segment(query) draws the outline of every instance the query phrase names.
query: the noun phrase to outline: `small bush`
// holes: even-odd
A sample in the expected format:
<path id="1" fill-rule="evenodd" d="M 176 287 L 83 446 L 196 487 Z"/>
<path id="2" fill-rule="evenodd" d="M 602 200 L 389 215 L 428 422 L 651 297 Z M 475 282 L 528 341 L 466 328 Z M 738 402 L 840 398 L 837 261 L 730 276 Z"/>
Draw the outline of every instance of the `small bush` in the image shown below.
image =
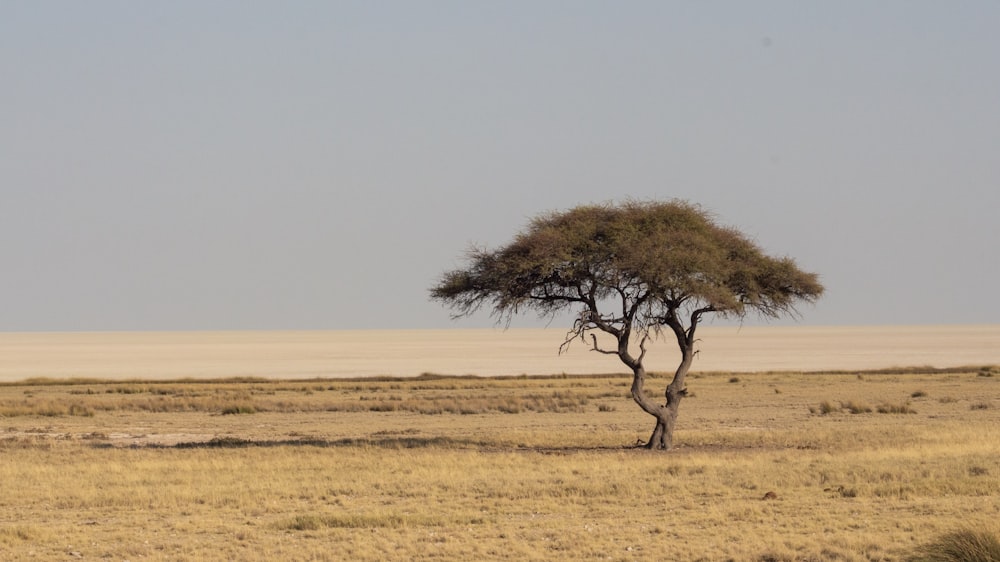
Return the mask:
<path id="1" fill-rule="evenodd" d="M 969 405 L 971 410 L 987 410 L 991 408 L 991 404 L 986 402 L 980 402 Z"/>
<path id="2" fill-rule="evenodd" d="M 913 562 L 995 562 L 1000 560 L 1000 539 L 995 534 L 980 530 L 960 530 L 945 534 L 933 542 L 923 546 L 917 551 L 916 555 L 909 559 Z"/>
<path id="3" fill-rule="evenodd" d="M 986 366 L 979 369 L 977 376 L 982 377 L 993 377 L 996 373 L 1000 372 L 1000 368 L 991 366 Z"/>
<path id="4" fill-rule="evenodd" d="M 927 393 L 921 390 L 920 390 L 913 392 L 911 395 L 912 398 L 919 398 L 926 397 Z"/>
<path id="5" fill-rule="evenodd" d="M 729 383 L 738 383 L 740 382 L 740 378 L 734 376 L 729 379 Z"/>

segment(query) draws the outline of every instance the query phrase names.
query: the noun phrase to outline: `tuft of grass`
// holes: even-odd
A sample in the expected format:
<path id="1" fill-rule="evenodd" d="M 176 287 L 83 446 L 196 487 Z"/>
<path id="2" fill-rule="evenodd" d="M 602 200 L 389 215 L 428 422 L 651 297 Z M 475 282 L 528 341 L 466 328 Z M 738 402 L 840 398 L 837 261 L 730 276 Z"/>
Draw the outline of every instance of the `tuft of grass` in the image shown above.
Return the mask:
<path id="1" fill-rule="evenodd" d="M 729 379 L 729 383 L 738 383 L 740 382 L 740 378 L 735 376 Z"/>
<path id="2" fill-rule="evenodd" d="M 912 398 L 919 398 L 926 397 L 927 395 L 926 391 L 919 390 L 914 392 L 911 395 Z"/>
<path id="3" fill-rule="evenodd" d="M 402 515 L 394 513 L 378 513 L 370 514 L 348 513 L 334 513 L 330 514 L 309 514 L 297 515 L 289 519 L 277 522 L 274 527 L 280 530 L 313 531 L 328 528 L 351 529 L 397 529 L 403 527 L 434 527 L 452 524 L 471 525 L 483 524 L 485 520 L 480 517 L 462 518 L 452 521 L 446 518 L 437 517 L 432 515 Z"/>
<path id="4" fill-rule="evenodd" d="M 92 417 L 96 414 L 94 410 L 84 403 L 75 401 L 69 403 L 53 400 L 36 400 L 30 395 L 28 400 L 24 400 L 14 403 L 0 404 L 0 418 L 27 416 L 59 417 L 63 416 Z"/>
<path id="5" fill-rule="evenodd" d="M 252 414 L 257 413 L 257 409 L 252 405 L 248 405 L 245 404 L 241 405 L 236 405 L 225 408 L 221 412 L 222 416 L 223 415 Z"/>
<path id="6" fill-rule="evenodd" d="M 877 411 L 884 414 L 914 414 L 917 412 L 907 403 L 896 404 L 884 403 L 878 406 Z"/>
<path id="7" fill-rule="evenodd" d="M 968 471 L 971 476 L 984 476 L 989 474 L 989 470 L 983 467 L 979 466 L 971 466 Z"/>
<path id="8" fill-rule="evenodd" d="M 846 410 L 853 414 L 869 413 L 873 411 L 872 407 L 863 401 L 848 400 L 850 401 L 841 403 L 841 408 Z"/>
<path id="9" fill-rule="evenodd" d="M 858 492 L 856 488 L 840 485 L 833 487 L 827 488 L 823 491 L 845 498 L 855 498 L 858 496 Z"/>
<path id="10" fill-rule="evenodd" d="M 823 415 L 827 415 L 838 412 L 840 411 L 840 407 L 835 405 L 831 402 L 827 400 L 824 400 L 815 408 L 810 407 L 810 413 Z"/>
<path id="11" fill-rule="evenodd" d="M 0 544 L 9 543 L 13 541 L 30 541 L 35 538 L 29 528 L 22 526 L 4 526 L 0 528 Z"/>
<path id="12" fill-rule="evenodd" d="M 309 514 L 307 515 L 297 515 L 290 519 L 276 524 L 275 527 L 280 530 L 308 531 L 321 529 L 326 527 L 326 519 L 319 515 Z"/>
<path id="13" fill-rule="evenodd" d="M 996 534 L 981 530 L 964 529 L 947 533 L 943 535 L 936 540 L 919 548 L 915 556 L 910 558 L 911 562 L 995 562 L 1000 560 L 1000 539 Z"/>

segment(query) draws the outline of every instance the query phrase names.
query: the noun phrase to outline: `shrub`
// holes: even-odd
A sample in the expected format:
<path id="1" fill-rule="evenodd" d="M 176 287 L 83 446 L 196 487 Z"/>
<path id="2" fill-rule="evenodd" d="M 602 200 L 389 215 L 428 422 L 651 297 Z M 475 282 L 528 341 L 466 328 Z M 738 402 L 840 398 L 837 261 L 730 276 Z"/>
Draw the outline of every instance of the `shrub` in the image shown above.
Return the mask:
<path id="1" fill-rule="evenodd" d="M 991 408 L 990 403 L 984 402 L 980 402 L 969 405 L 971 410 L 986 410 Z"/>
<path id="2" fill-rule="evenodd" d="M 967 529 L 951 532 L 943 535 L 935 541 L 919 548 L 915 556 L 909 558 L 913 562 L 994 562 L 1000 560 L 1000 539 L 995 534 L 980 530 L 973 530 Z"/>
<path id="3" fill-rule="evenodd" d="M 911 395 L 912 398 L 917 398 L 926 397 L 927 393 L 921 390 L 920 390 L 913 392 Z"/>
<path id="4" fill-rule="evenodd" d="M 740 378 L 735 376 L 729 379 L 729 383 L 738 383 L 740 382 Z"/>

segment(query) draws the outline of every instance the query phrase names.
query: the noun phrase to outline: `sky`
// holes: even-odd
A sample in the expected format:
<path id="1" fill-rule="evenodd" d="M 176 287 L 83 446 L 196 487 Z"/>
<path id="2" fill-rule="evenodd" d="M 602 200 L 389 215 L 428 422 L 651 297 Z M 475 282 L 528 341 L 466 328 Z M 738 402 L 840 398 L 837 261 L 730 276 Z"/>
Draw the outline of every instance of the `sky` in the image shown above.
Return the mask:
<path id="1" fill-rule="evenodd" d="M 878 1 L 510 1 L 170 1 L 0 1 L 0 331 L 228 330 L 477 328 L 494 325 L 486 313 L 456 322 L 427 292 L 444 271 L 460 267 L 469 245 L 502 246 L 539 213 L 606 201 L 682 198 L 699 204 L 776 254 L 820 275 L 828 292 L 793 321 L 807 326 L 1000 322 L 1000 256 L 1000 2 Z M 539 324 L 531 315 L 514 326 Z"/>

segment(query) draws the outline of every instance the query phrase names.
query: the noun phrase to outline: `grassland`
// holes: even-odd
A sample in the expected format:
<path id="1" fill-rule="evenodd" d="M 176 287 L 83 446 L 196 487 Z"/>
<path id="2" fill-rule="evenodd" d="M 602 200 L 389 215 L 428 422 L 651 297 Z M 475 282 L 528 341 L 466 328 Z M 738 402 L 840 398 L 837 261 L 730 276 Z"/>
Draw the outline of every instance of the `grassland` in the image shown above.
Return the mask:
<path id="1" fill-rule="evenodd" d="M 414 559 L 843 561 L 908 560 L 922 546 L 953 530 L 980 529 L 996 534 L 1000 517 L 1000 371 L 974 368 L 934 372 L 826 373 L 706 373 L 693 375 L 681 413 L 675 451 L 657 454 L 631 447 L 651 431 L 651 420 L 629 401 L 627 376 L 488 379 L 427 377 L 402 380 L 305 380 L 140 381 L 44 380 L 0 385 L 0 560 L 410 560 Z"/>

